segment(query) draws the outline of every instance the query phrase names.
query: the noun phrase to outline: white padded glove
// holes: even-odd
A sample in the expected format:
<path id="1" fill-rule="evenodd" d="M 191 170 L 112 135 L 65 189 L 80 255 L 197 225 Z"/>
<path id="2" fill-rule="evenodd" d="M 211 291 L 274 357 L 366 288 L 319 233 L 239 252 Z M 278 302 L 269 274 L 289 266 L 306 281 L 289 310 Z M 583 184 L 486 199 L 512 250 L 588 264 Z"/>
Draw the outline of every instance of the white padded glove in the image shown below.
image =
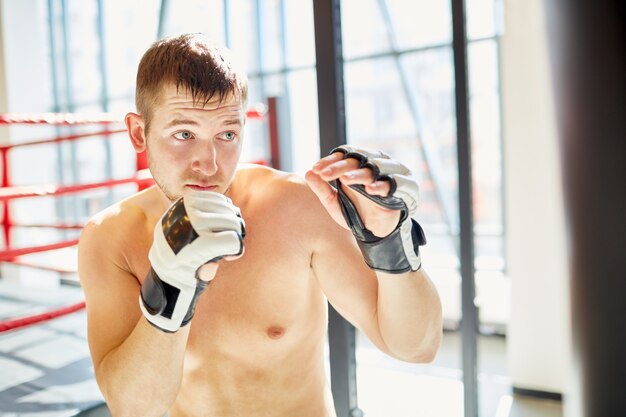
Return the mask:
<path id="1" fill-rule="evenodd" d="M 155 227 L 153 244 L 149 252 L 149 257 L 152 267 L 142 286 L 140 296 L 140 307 L 147 320 L 162 331 L 174 332 L 189 322 L 193 316 L 197 299 L 210 283 L 198 278 L 197 271 L 204 264 L 218 261 L 224 257 L 240 255 L 243 251 L 243 239 L 245 235 L 245 225 L 239 210 L 226 196 L 213 192 L 186 190 L 183 197 L 172 204 Z"/>

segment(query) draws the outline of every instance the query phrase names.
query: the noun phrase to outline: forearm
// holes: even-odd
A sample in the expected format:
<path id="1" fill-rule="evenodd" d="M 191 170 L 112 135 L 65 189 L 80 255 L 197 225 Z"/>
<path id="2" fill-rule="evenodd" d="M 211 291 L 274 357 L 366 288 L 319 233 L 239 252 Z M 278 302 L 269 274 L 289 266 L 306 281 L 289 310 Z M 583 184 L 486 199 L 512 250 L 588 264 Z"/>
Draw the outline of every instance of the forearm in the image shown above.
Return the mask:
<path id="1" fill-rule="evenodd" d="M 189 332 L 189 325 L 180 329 L 175 333 L 166 333 L 153 326 L 142 316 L 133 331 L 123 343 L 105 356 L 96 369 L 97 380 L 113 416 L 162 416 L 173 402 L 179 390 L 182 374 L 184 354 Z"/>
<path id="2" fill-rule="evenodd" d="M 428 362 L 433 359 L 440 344 L 442 328 L 442 314 L 440 300 L 436 289 L 423 269 L 418 271 L 401 274 L 388 274 L 381 272 L 377 272 L 378 280 L 378 296 L 377 315 L 381 337 L 392 355 L 400 359 L 412 362 Z"/>

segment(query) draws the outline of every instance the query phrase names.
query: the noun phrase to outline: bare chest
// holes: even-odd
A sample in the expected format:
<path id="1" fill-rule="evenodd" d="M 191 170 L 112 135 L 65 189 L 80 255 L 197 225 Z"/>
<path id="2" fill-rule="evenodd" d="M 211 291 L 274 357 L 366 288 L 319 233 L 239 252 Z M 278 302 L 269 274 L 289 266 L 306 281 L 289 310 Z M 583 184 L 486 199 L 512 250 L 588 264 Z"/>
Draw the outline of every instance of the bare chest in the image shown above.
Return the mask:
<path id="1" fill-rule="evenodd" d="M 281 351 L 287 354 L 303 344 L 315 344 L 324 337 L 326 328 L 326 300 L 311 269 L 311 252 L 304 237 L 277 216 L 260 218 L 250 217 L 246 219 L 247 232 L 244 241 L 245 251 L 243 256 L 233 261 L 221 261 L 217 274 L 197 303 L 189 339 L 188 350 L 203 356 L 207 354 L 228 357 L 235 361 L 250 359 L 255 362 L 266 356 L 280 357 Z M 141 269 L 148 270 L 147 255 Z"/>
<path id="2" fill-rule="evenodd" d="M 249 227 L 245 242 L 245 254 L 235 261 L 222 261 L 215 277 L 197 306 L 195 320 L 208 329 L 220 329 L 220 334 L 231 333 L 244 333 L 251 337 L 255 335 L 279 339 L 289 331 L 297 330 L 303 323 L 311 319 L 311 315 L 324 300 L 310 265 L 310 254 L 298 241 L 284 231 L 272 230 L 262 224 L 257 228 Z"/>

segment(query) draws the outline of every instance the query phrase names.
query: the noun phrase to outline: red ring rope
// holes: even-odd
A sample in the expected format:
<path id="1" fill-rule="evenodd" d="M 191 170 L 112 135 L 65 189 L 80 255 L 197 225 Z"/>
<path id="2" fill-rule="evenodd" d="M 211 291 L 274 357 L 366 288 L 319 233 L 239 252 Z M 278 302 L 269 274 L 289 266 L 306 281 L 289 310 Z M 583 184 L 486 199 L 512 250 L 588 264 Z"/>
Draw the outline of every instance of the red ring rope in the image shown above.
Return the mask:
<path id="1" fill-rule="evenodd" d="M 86 304 L 83 300 L 82 302 L 40 314 L 14 319 L 3 321 L 0 322 L 0 333 L 12 330 L 52 319 L 78 311 L 85 308 Z"/>
<path id="2" fill-rule="evenodd" d="M 26 261 L 24 261 L 20 258 L 16 258 L 9 261 L 0 261 L 1 262 L 6 262 L 12 265 L 21 266 L 36 269 L 47 271 L 55 272 L 61 274 L 73 274 L 77 273 L 76 267 L 72 268 L 59 267 L 43 264 L 38 264 Z"/>
<path id="3" fill-rule="evenodd" d="M 138 171 L 134 177 L 95 183 L 66 186 L 47 185 L 41 186 L 7 187 L 0 188 L 0 202 L 21 198 L 40 196 L 55 196 L 93 189 L 133 183 L 142 184 L 151 184 L 153 181 L 150 173 L 148 169 Z M 62 248 L 77 245 L 78 239 L 69 241 L 33 247 L 14 249 L 0 250 L 0 261 L 9 261 L 18 256 Z"/>
<path id="4" fill-rule="evenodd" d="M 78 244 L 78 239 L 75 239 L 67 241 L 44 245 L 39 246 L 4 250 L 0 251 L 0 262 L 5 261 L 9 261 L 15 257 L 30 254 L 54 250 L 74 246 Z"/>
<path id="5" fill-rule="evenodd" d="M 70 113 L 7 113 L 5 114 L 0 114 L 0 124 L 38 124 L 61 125 L 95 124 L 116 123 L 122 120 L 120 116 L 107 113 L 101 113 L 89 115 Z"/>
<path id="6" fill-rule="evenodd" d="M 52 139 L 40 140 L 36 140 L 16 143 L 5 145 L 0 146 L 0 150 L 7 150 L 18 147 L 22 147 L 26 146 L 43 144 L 56 143 L 64 141 L 70 141 L 83 138 L 97 136 L 104 136 L 126 132 L 126 129 L 118 129 L 114 130 L 106 130 L 95 132 L 84 133 L 64 136 L 60 136 Z"/>
<path id="7" fill-rule="evenodd" d="M 134 183 L 146 184 L 147 183 L 152 183 L 153 180 L 148 169 L 137 171 L 137 174 L 133 177 L 122 179 L 112 180 L 96 183 L 81 184 L 68 186 L 46 185 L 21 186 L 13 187 L 4 187 L 0 188 L 0 202 L 21 198 L 48 196 L 56 196 L 94 189 Z"/>
<path id="8" fill-rule="evenodd" d="M 10 227 L 33 228 L 48 228 L 62 230 L 80 230 L 85 226 L 82 223 L 78 224 L 63 223 L 49 224 L 44 224 L 22 223 L 12 223 Z"/>

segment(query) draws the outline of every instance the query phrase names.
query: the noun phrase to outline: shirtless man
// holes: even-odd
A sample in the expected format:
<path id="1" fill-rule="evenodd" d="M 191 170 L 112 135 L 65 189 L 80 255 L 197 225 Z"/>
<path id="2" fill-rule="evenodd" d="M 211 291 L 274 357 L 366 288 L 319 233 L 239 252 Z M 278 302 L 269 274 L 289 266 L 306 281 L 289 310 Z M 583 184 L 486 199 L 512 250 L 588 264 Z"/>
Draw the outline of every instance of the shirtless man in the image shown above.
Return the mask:
<path id="1" fill-rule="evenodd" d="M 324 346 L 327 327 L 327 300 L 382 351 L 405 362 L 431 362 L 441 339 L 441 307 L 437 292 L 421 266 L 417 243 L 423 243 L 419 226 L 409 217 L 415 213 L 417 186 L 404 166 L 379 153 L 350 153 L 346 147 L 322 159 L 306 174 L 306 181 L 295 175 L 260 166 L 238 166 L 247 104 L 246 76 L 230 62 L 226 51 L 210 44 L 199 35 L 185 35 L 156 42 L 145 54 L 138 68 L 136 99 L 139 114 L 129 113 L 125 119 L 132 144 L 137 152 L 147 149 L 150 169 L 157 185 L 132 196 L 97 214 L 85 227 L 79 244 L 79 272 L 87 303 L 89 344 L 97 381 L 113 416 L 155 416 L 264 417 L 335 417 L 335 412 L 325 370 Z M 360 218 L 369 231 L 357 226 Z M 345 219 L 354 224 L 352 233 Z"/>

